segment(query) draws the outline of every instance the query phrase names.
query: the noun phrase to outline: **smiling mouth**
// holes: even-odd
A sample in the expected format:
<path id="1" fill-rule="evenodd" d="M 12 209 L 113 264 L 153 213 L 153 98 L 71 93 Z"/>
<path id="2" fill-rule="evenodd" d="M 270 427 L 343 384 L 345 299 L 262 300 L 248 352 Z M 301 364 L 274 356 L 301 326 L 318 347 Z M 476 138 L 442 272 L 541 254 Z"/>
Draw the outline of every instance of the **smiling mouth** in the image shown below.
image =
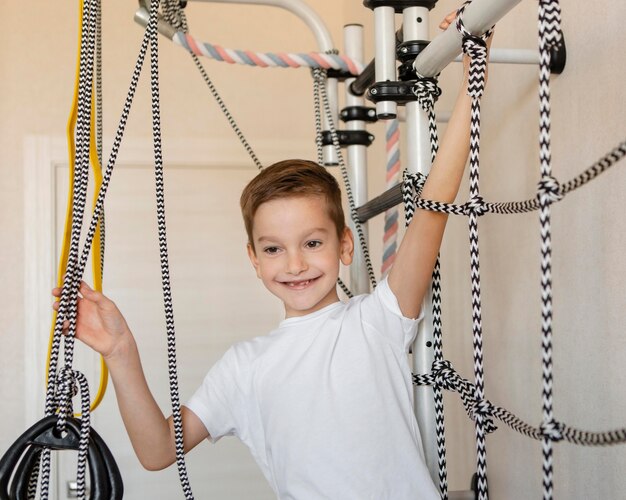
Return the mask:
<path id="1" fill-rule="evenodd" d="M 311 283 L 315 282 L 318 278 L 310 278 L 312 279 L 302 280 L 282 282 L 281 283 L 288 288 L 294 290 L 301 290 L 307 288 Z"/>

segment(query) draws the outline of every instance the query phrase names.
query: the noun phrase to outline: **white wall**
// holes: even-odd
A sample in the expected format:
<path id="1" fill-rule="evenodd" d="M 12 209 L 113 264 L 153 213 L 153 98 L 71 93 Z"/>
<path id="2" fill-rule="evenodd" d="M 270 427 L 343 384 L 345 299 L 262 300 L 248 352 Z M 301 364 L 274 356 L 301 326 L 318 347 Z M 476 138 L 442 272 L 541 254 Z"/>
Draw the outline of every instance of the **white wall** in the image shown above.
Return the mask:
<path id="1" fill-rule="evenodd" d="M 553 208 L 555 347 L 555 418 L 582 429 L 600 430 L 626 426 L 626 342 L 621 332 L 626 321 L 625 261 L 626 229 L 620 202 L 626 196 L 623 166 L 619 165 Z M 24 262 L 23 251 L 24 228 L 23 215 L 23 140 L 29 135 L 63 136 L 74 77 L 77 8 L 72 3 L 2 2 L 0 15 L 0 197 L 4 205 L 0 213 L 0 269 L 5 291 L 0 307 L 2 317 L 0 361 L 3 430 L 0 436 L 0 451 L 24 430 L 24 362 L 23 332 L 30 305 L 23 303 Z M 539 273 L 539 215 L 485 216 L 480 223 L 487 397 L 535 425 L 541 421 Z M 624 138 L 626 67 L 622 64 L 626 35 L 619 23 L 626 13 L 625 4 L 599 0 L 592 9 L 577 2 L 563 2 L 563 24 L 569 56 L 565 72 L 552 81 L 554 175 L 562 181 L 571 179 Z M 534 196 L 538 172 L 538 131 L 537 69 L 529 66 L 493 66 L 483 108 L 482 193 L 487 200 L 525 199 Z M 311 149 L 301 154 L 314 158 L 309 71 L 265 70 L 208 63 L 208 70 L 252 144 L 290 136 L 299 142 L 311 136 Z M 309 50 L 314 44 L 301 23 L 284 12 L 191 3 L 188 9 L 194 35 L 227 47 L 261 50 Z M 163 42 L 161 56 L 163 129 L 167 156 L 167 137 L 236 141 L 186 55 L 178 48 Z M 446 354 L 462 374 L 471 378 L 471 338 L 466 220 L 453 218 L 443 248 Z M 556 496 L 563 498 L 619 498 L 626 489 L 626 448 L 588 449 L 563 443 L 556 445 Z M 503 428 L 487 439 L 491 498 L 540 498 L 540 445 Z M 112 137 L 142 32 L 132 21 L 136 2 L 105 4 L 105 136 Z M 447 396 L 451 487 L 464 489 L 473 469 L 472 427 L 461 411 L 456 395 Z M 536 47 L 536 2 L 522 2 L 498 27 L 494 47 L 529 48 Z M 310 1 L 328 23 L 338 42 L 343 22 L 363 21 L 370 39 L 368 55 L 372 53 L 371 13 L 356 2 Z M 150 137 L 147 78 L 143 78 L 126 137 L 140 139 Z M 445 71 L 440 82 L 446 91 L 439 108 L 448 110 L 460 72 L 458 65 Z M 433 21 L 454 8 L 454 1 L 441 0 L 433 13 Z M 372 175 L 372 191 L 377 192 L 384 175 L 379 171 Z M 374 128 L 379 149 L 384 137 L 380 124 Z M 260 158 L 265 164 L 281 157 L 279 150 L 274 158 Z M 382 165 L 380 151 L 372 163 Z"/>

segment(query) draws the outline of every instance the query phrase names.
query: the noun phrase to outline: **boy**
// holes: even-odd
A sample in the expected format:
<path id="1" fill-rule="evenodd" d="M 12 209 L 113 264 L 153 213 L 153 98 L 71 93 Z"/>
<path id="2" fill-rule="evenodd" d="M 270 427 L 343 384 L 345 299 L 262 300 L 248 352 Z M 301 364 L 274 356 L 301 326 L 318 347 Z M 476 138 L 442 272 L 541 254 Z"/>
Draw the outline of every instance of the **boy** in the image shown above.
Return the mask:
<path id="1" fill-rule="evenodd" d="M 215 441 L 226 435 L 235 435 L 245 442 L 279 499 L 434 499 L 440 497 L 424 463 L 419 432 L 412 411 L 412 384 L 406 353 L 416 333 L 423 298 L 427 290 L 447 219 L 445 214 L 418 210 L 401 244 L 393 269 L 372 294 L 359 296 L 346 303 L 339 302 L 336 286 L 340 263 L 350 265 L 353 253 L 353 238 L 344 221 L 338 184 L 324 168 L 303 160 L 288 160 L 264 169 L 245 189 L 240 200 L 248 237 L 248 255 L 257 274 L 267 289 L 284 303 L 286 319 L 268 335 L 234 345 L 208 373 L 202 385 L 182 409 L 185 451 L 207 438 Z M 121 414 L 138 459 L 148 470 L 160 470 L 176 461 L 171 417 L 167 420 L 155 402 L 146 383 L 132 333 L 114 303 L 82 283 L 76 336 L 101 354 L 107 362 L 115 388 Z M 470 99 L 462 88 L 422 196 L 427 199 L 452 202 L 457 193 L 469 150 Z M 440 26 L 445 29 L 455 16 L 448 16 Z"/>

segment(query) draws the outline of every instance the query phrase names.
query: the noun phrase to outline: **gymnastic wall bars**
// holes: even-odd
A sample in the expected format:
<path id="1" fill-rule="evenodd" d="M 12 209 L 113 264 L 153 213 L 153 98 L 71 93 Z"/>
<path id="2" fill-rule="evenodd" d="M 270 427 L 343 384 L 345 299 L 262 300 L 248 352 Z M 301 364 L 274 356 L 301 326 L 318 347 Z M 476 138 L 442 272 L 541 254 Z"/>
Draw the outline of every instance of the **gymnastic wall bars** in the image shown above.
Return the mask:
<path id="1" fill-rule="evenodd" d="M 381 91 L 387 88 L 384 84 L 389 82 L 392 86 L 398 80 L 396 72 L 396 52 L 398 39 L 403 39 L 403 46 L 413 51 L 417 42 L 429 39 L 429 11 L 436 4 L 436 0 L 365 0 L 364 4 L 374 11 L 375 42 L 374 83 L 368 83 L 368 94 L 376 104 L 376 113 L 379 119 L 388 119 L 397 117 L 397 103 L 392 100 L 379 99 L 374 93 L 382 81 Z M 427 175 L 431 164 L 431 155 L 428 114 L 422 110 L 416 99 L 404 102 L 406 127 L 405 164 L 410 173 L 418 172 Z M 435 77 L 461 53 L 461 35 L 453 24 L 449 29 L 436 37 L 420 51 L 412 65 L 417 74 L 423 77 Z M 415 412 L 422 439 L 426 462 L 433 481 L 437 484 L 438 472 L 438 458 L 436 438 L 435 402 L 432 387 L 415 387 Z M 464 24 L 472 34 L 481 35 L 509 12 L 521 0 L 475 0 L 465 8 Z M 434 360 L 434 349 L 432 307 L 432 295 L 430 291 L 424 302 L 425 320 L 420 323 L 417 337 L 413 345 L 412 368 L 414 373 L 421 373 L 431 367 Z M 396 189 L 398 196 L 393 196 L 392 203 L 376 211 L 377 214 L 401 202 L 400 190 Z M 468 491 L 451 493 L 450 498 L 474 498 L 473 492 Z M 402 14 L 402 29 L 400 34 L 395 32 L 395 14 Z M 368 218 L 363 213 L 369 204 L 356 211 L 362 223 L 375 214 L 372 210 Z M 357 79 L 346 85 L 349 93 L 353 90 Z M 373 201 L 375 205 L 380 205 L 379 198 Z M 389 199 L 389 192 L 382 196 Z M 356 268 L 355 272 L 364 272 Z"/>
<path id="2" fill-rule="evenodd" d="M 358 77 L 345 78 L 345 108 L 364 108 L 364 94 L 376 102 L 376 115 L 378 119 L 390 119 L 398 116 L 398 103 L 392 100 L 376 99 L 375 93 L 380 82 L 397 82 L 397 47 L 401 41 L 406 47 L 429 39 L 429 10 L 435 6 L 437 0 L 364 0 L 364 5 L 374 11 L 375 45 L 375 58 Z M 401 202 L 400 186 L 393 188 L 367 203 L 367 144 L 347 145 L 347 163 L 358 221 L 364 222 Z M 409 172 L 419 172 L 427 176 L 431 162 L 428 116 L 414 99 L 403 103 L 406 126 L 405 163 Z M 421 77 L 434 77 L 461 54 L 461 36 L 453 24 L 449 29 L 436 37 L 421 50 L 413 62 L 413 68 Z M 427 464 L 432 478 L 437 484 L 438 472 L 434 400 L 431 386 L 415 387 L 415 412 L 420 430 Z M 321 52 L 332 51 L 335 47 L 329 32 L 320 17 L 303 0 L 195 0 L 217 3 L 260 5 L 282 8 L 298 16 L 313 33 Z M 480 35 L 502 18 L 522 0 L 475 0 L 465 8 L 464 25 L 473 34 Z M 418 373 L 426 372 L 433 362 L 432 296 L 425 298 L 426 319 L 421 322 L 413 350 L 413 372 Z M 363 27 L 353 24 L 344 27 L 344 54 L 357 62 L 363 62 Z M 355 294 L 369 292 L 369 280 L 362 251 L 357 251 L 351 268 L 350 287 Z M 495 62 L 538 64 L 539 55 L 531 51 L 499 50 L 493 49 L 490 59 Z M 333 122 L 337 124 L 337 103 L 338 87 L 336 78 L 328 78 L 327 89 Z M 346 131 L 365 131 L 365 123 L 372 120 L 361 117 L 346 121 Z M 338 161 L 333 145 L 324 147 L 324 164 L 336 165 Z M 144 0 L 140 0 L 140 8 L 134 17 L 137 22 L 145 26 L 149 16 Z M 177 32 L 161 19 L 158 25 L 159 32 L 171 40 Z M 472 492 L 450 492 L 450 499 L 474 498 Z M 397 34 L 395 28 L 395 14 L 402 14 L 402 28 Z M 560 73 L 564 59 L 552 58 L 561 62 L 559 67 L 554 67 L 553 72 Z M 330 130 L 330 124 L 324 115 L 324 130 Z M 364 224 L 363 231 L 367 240 L 367 229 Z"/>

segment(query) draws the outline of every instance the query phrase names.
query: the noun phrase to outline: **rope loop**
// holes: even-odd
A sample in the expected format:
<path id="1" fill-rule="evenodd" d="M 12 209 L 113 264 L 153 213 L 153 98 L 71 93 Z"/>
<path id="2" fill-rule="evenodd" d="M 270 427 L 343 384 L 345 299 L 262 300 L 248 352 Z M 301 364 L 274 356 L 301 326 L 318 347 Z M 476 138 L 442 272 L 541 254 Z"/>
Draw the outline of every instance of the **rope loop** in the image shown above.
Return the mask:
<path id="1" fill-rule="evenodd" d="M 463 15 L 465 8 L 470 2 L 468 1 L 458 9 L 457 13 L 456 24 L 457 29 L 462 36 L 462 47 L 463 53 L 469 57 L 471 61 L 469 67 L 468 94 L 472 98 L 477 99 L 481 97 L 484 91 L 487 62 L 488 50 L 486 42 L 493 32 L 493 27 L 488 30 L 480 36 L 470 33 L 465 27 L 463 23 Z"/>
<path id="2" fill-rule="evenodd" d="M 563 440 L 564 424 L 551 419 L 552 420 L 542 422 L 539 427 L 542 436 L 549 439 L 550 441 L 557 442 Z"/>
<path id="3" fill-rule="evenodd" d="M 459 32 L 464 38 L 463 42 L 465 43 L 465 38 L 476 40 L 479 44 L 486 41 L 490 37 L 493 32 L 493 27 L 486 31 L 483 35 L 479 36 L 474 35 L 466 29 L 463 20 L 463 16 L 465 8 L 471 3 L 471 0 L 468 0 L 457 10 L 456 27 Z M 547 0 L 547 1 L 551 2 L 556 0 Z M 486 49 L 486 42 L 484 45 Z M 540 0 L 545 2 L 546 0 Z M 465 47 L 463 50 L 465 51 Z"/>
<path id="4" fill-rule="evenodd" d="M 537 196 L 540 201 L 547 201 L 549 204 L 560 201 L 565 195 L 561 188 L 560 184 L 554 176 L 547 175 L 543 175 L 538 183 L 538 192 Z"/>
<path id="5" fill-rule="evenodd" d="M 428 111 L 433 109 L 435 104 L 442 92 L 437 83 L 438 82 L 436 78 L 422 77 L 416 81 L 412 91 L 417 98 L 423 111 Z"/>
<path id="6" fill-rule="evenodd" d="M 468 199 L 468 200 L 463 206 L 464 211 L 466 215 L 474 214 L 478 216 L 481 216 L 488 212 L 488 208 L 482 197 L 478 195 L 475 195 Z"/>

